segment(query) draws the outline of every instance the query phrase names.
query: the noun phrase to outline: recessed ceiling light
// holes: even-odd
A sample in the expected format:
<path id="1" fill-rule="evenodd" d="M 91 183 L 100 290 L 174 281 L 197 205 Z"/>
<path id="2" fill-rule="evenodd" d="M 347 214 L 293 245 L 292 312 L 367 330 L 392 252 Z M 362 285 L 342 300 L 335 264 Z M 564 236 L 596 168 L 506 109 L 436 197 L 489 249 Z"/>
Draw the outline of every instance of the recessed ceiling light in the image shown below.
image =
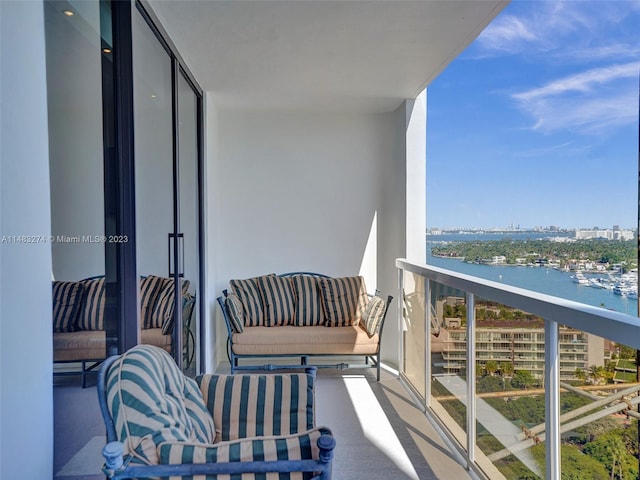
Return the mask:
<path id="1" fill-rule="evenodd" d="M 152 93 L 151 98 L 156 98 L 157 97 L 154 93 L 153 95 Z"/>
<path id="2" fill-rule="evenodd" d="M 112 50 L 109 48 L 104 48 L 102 49 L 103 53 L 108 54 L 112 53 Z"/>
<path id="3" fill-rule="evenodd" d="M 66 16 L 71 17 L 75 15 L 75 13 L 73 11 L 69 10 L 64 10 L 63 13 Z"/>

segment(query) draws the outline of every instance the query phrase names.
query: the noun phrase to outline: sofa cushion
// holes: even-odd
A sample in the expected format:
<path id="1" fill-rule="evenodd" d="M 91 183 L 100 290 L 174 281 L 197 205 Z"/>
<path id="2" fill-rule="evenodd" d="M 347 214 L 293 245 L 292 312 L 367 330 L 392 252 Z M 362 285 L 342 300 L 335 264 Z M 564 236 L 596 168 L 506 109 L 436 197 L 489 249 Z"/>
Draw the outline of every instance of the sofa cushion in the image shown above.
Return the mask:
<path id="1" fill-rule="evenodd" d="M 362 322 L 367 332 L 370 337 L 379 333 L 379 329 L 385 314 L 386 304 L 385 299 L 374 295 L 370 300 L 363 314 Z"/>
<path id="2" fill-rule="evenodd" d="M 364 279 L 361 275 L 351 277 L 327 278 L 320 278 L 320 281 L 326 326 L 341 326 L 358 325 L 361 319 L 368 302 L 368 298 Z"/>
<path id="3" fill-rule="evenodd" d="M 360 325 L 341 327 L 310 326 L 308 327 L 284 326 L 276 328 L 250 327 L 245 327 L 244 332 L 238 334 L 234 333 L 232 337 L 233 353 L 244 355 L 324 355 L 345 354 L 372 355 L 378 352 L 379 335 L 369 336 L 365 329 Z"/>
<path id="4" fill-rule="evenodd" d="M 273 326 L 291 325 L 294 321 L 295 309 L 295 299 L 290 279 L 286 277 L 270 276 L 259 277 L 257 281 L 262 301 L 264 317 L 264 325 L 268 327 Z"/>
<path id="5" fill-rule="evenodd" d="M 294 325 L 299 326 L 304 326 L 323 325 L 325 321 L 319 287 L 319 278 L 311 275 L 292 275 L 291 280 L 296 301 Z"/>
<path id="6" fill-rule="evenodd" d="M 234 279 L 230 280 L 230 287 L 232 292 L 238 296 L 243 306 L 245 317 L 245 326 L 260 326 L 264 325 L 264 316 L 261 296 L 259 291 L 258 282 L 259 276 L 247 279 Z M 273 273 L 268 276 L 275 276 Z"/>
<path id="7" fill-rule="evenodd" d="M 80 315 L 77 321 L 77 326 L 76 330 L 81 330 L 100 331 L 104 330 L 104 321 L 105 297 L 106 297 L 104 276 L 97 278 L 86 279 L 82 281 L 84 290 L 83 305 Z"/>
<path id="8" fill-rule="evenodd" d="M 138 345 L 121 356 L 110 368 L 107 377 L 107 405 L 113 418 L 118 438 L 125 445 L 125 454 L 133 453 L 132 463 L 158 464 L 157 445 L 167 441 L 191 441 L 212 444 L 215 432 L 213 422 L 207 410 L 196 382 L 182 374 L 169 354 L 159 348 L 147 345 Z"/>
<path id="9" fill-rule="evenodd" d="M 229 319 L 231 328 L 235 333 L 242 333 L 244 329 L 244 309 L 238 296 L 233 293 L 229 293 L 225 298 L 224 303 L 226 311 L 227 317 Z"/>
<path id="10" fill-rule="evenodd" d="M 140 279 L 140 302 L 141 312 L 140 312 L 142 327 L 143 329 L 156 328 L 160 328 L 158 320 L 153 318 L 154 309 L 157 303 L 160 293 L 164 291 L 165 285 L 170 279 L 152 275 Z"/>
<path id="11" fill-rule="evenodd" d="M 53 310 L 53 332 L 71 332 L 75 331 L 77 318 L 82 306 L 84 291 L 82 282 L 62 281 L 54 281 L 52 284 Z"/>
<path id="12" fill-rule="evenodd" d="M 225 441 L 254 436 L 285 435 L 307 430 L 315 427 L 314 407 L 314 378 L 306 373 L 293 373 L 284 375 L 273 374 L 253 375 L 203 375 L 196 378 L 206 406 L 214 421 L 216 434 L 215 442 Z"/>

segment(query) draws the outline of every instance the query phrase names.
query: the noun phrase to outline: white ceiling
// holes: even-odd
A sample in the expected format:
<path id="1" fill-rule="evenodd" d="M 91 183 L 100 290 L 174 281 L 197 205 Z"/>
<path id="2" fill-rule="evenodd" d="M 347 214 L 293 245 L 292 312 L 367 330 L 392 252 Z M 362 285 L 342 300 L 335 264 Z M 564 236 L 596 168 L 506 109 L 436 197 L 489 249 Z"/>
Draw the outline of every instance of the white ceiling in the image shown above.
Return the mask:
<path id="1" fill-rule="evenodd" d="M 217 105 L 223 108 L 353 110 L 378 112 L 395 110 L 403 99 L 415 97 L 461 52 L 465 49 L 506 5 L 509 0 L 379 0 L 375 1 L 351 0 L 149 0 L 150 5 L 203 89 L 212 92 Z"/>

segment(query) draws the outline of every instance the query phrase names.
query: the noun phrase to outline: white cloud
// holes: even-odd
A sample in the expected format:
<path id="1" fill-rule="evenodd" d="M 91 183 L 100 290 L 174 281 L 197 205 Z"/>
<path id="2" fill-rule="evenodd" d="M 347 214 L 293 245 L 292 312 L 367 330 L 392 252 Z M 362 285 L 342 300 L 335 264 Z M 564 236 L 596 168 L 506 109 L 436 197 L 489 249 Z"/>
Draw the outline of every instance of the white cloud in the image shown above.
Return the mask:
<path id="1" fill-rule="evenodd" d="M 512 52 L 519 51 L 524 43 L 530 43 L 536 41 L 536 37 L 526 24 L 517 17 L 510 15 L 503 15 L 490 24 L 482 33 L 478 40 L 479 44 L 487 49 L 505 52 Z"/>
<path id="2" fill-rule="evenodd" d="M 639 63 L 628 63 L 593 69 L 552 81 L 540 87 L 511 95 L 521 109 L 535 120 L 534 129 L 546 132 L 569 129 L 588 134 L 601 132 L 637 121 L 638 107 L 638 85 Z"/>
<path id="3" fill-rule="evenodd" d="M 629 58 L 638 52 L 637 31 L 623 33 L 617 30 L 617 25 L 640 8 L 640 0 L 595 2 L 554 0 L 548 1 L 514 2 L 483 31 L 476 41 L 475 55 L 482 57 L 510 54 L 524 54 L 529 56 L 542 55 L 548 60 L 597 60 L 607 54 L 614 54 Z"/>
<path id="4" fill-rule="evenodd" d="M 595 86 L 626 78 L 634 78 L 638 76 L 639 68 L 640 64 L 634 62 L 630 63 L 593 69 L 573 75 L 568 76 L 550 83 L 542 87 L 513 95 L 515 99 L 525 102 L 529 102 L 538 99 L 563 94 L 569 92 L 588 92 Z"/>

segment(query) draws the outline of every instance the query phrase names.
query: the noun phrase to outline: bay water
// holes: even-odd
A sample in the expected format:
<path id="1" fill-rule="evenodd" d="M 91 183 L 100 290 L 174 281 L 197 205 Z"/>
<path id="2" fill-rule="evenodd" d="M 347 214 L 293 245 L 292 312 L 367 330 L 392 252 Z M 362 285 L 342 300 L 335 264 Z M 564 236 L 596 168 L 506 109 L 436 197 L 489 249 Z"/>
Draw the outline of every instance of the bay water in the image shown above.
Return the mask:
<path id="1" fill-rule="evenodd" d="M 579 284 L 572 280 L 573 272 L 565 272 L 551 268 L 543 267 L 496 265 L 488 265 L 468 263 L 456 259 L 436 257 L 431 255 L 431 249 L 435 244 L 446 241 L 499 240 L 507 237 L 514 240 L 521 240 L 546 238 L 551 235 L 536 232 L 525 232 L 521 233 L 497 234 L 446 234 L 431 236 L 427 236 L 427 264 L 501 283 L 518 287 L 595 306 L 602 306 L 609 309 L 637 316 L 638 306 L 638 300 L 616 295 L 612 291 Z M 606 276 L 606 274 L 597 275 L 592 276 Z M 562 236 L 560 233 L 554 236 Z"/>

